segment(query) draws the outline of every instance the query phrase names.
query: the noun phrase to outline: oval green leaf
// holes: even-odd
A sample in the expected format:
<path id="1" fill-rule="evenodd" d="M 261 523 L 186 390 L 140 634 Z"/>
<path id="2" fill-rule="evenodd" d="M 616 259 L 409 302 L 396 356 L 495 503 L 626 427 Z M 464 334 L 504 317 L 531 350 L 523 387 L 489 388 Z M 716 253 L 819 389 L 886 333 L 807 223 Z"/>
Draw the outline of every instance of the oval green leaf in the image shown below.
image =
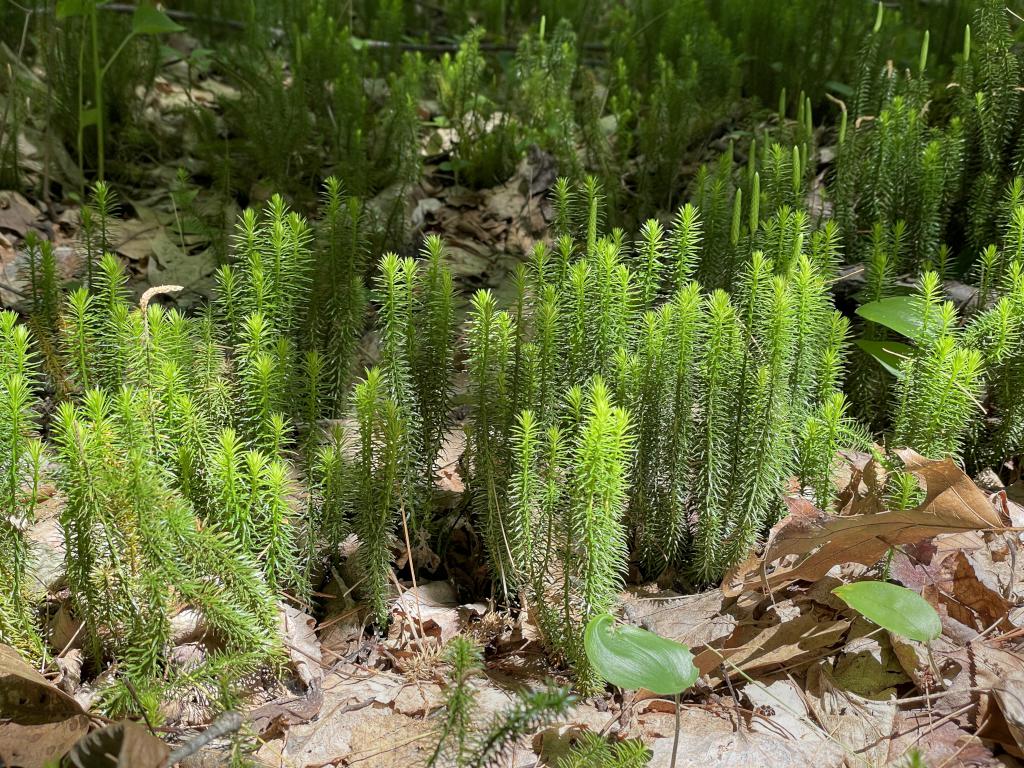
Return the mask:
<path id="1" fill-rule="evenodd" d="M 903 361 L 914 354 L 914 348 L 903 342 L 887 340 L 878 340 L 856 339 L 856 345 L 873 357 L 890 373 L 898 378 L 901 376 L 901 366 Z"/>
<path id="2" fill-rule="evenodd" d="M 885 582 L 863 581 L 837 587 L 832 592 L 852 609 L 874 623 L 893 633 L 921 642 L 933 640 L 941 634 L 942 629 L 940 619 L 936 611 L 921 595 L 907 588 Z"/>
<path id="3" fill-rule="evenodd" d="M 861 305 L 856 309 L 856 313 L 865 319 L 888 328 L 914 341 L 919 340 L 923 327 L 922 308 L 920 297 L 913 295 L 889 297 Z"/>
<path id="4" fill-rule="evenodd" d="M 176 23 L 163 12 L 151 5 L 143 4 L 136 7 L 132 17 L 132 33 L 136 35 L 157 35 L 183 31 L 184 27 Z"/>
<path id="5" fill-rule="evenodd" d="M 633 690 L 643 688 L 659 695 L 675 695 L 689 688 L 697 679 L 699 672 L 693 663 L 693 656 L 687 646 L 634 626 L 614 627 L 614 618 L 608 614 L 601 614 L 591 619 L 586 628 L 584 641 L 587 658 L 600 677 L 617 687 Z"/>

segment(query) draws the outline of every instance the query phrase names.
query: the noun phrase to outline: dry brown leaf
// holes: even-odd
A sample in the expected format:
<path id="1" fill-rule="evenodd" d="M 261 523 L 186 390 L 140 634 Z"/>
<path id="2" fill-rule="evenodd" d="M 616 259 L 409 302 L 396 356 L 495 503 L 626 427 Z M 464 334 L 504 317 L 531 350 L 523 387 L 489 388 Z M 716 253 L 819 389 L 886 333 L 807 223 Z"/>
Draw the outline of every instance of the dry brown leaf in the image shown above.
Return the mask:
<path id="1" fill-rule="evenodd" d="M 1024 657 L 1018 649 L 993 642 L 989 644 L 975 643 L 967 648 L 968 657 L 960 678 L 953 684 L 957 687 L 986 690 L 991 693 L 974 693 L 978 706 L 974 721 L 987 724 L 977 734 L 984 738 L 997 741 L 1007 750 L 1019 757 L 1024 755 L 1019 748 L 1011 724 L 1020 716 L 1019 701 L 1015 701 L 1021 692 L 1012 681 L 1024 678 Z M 998 689 L 1003 689 L 1002 697 L 1010 711 L 1008 715 L 1003 709 L 999 700 Z"/>
<path id="2" fill-rule="evenodd" d="M 351 596 L 350 589 L 337 574 L 335 583 L 329 589 L 337 591 L 337 596 L 326 599 L 323 603 L 324 616 L 318 628 L 322 651 L 326 653 L 329 659 L 345 658 L 362 643 L 366 612 L 366 607 L 357 603 Z"/>
<path id="3" fill-rule="evenodd" d="M 684 596 L 669 592 L 651 596 L 630 596 L 623 603 L 623 614 L 625 620 L 664 637 L 670 638 L 694 648 L 706 645 L 731 635 L 736 628 L 737 622 L 735 617 L 725 612 L 724 605 L 726 599 L 720 590 L 716 589 L 703 593 Z"/>
<path id="4" fill-rule="evenodd" d="M 1017 648 L 997 641 L 977 640 L 962 646 L 943 636 L 933 641 L 930 655 L 925 645 L 893 636 L 893 645 L 905 669 L 921 690 L 944 690 L 942 697 L 931 704 L 930 709 L 935 717 L 947 715 L 973 730 L 980 724 L 977 735 L 987 740 L 998 742 L 1011 753 L 1021 755 L 1013 730 L 1022 710 L 1012 709 L 1020 692 L 1017 681 L 1024 681 L 1024 657 Z M 1008 710 L 1003 709 L 999 700 L 1000 688 Z M 943 679 L 938 682 L 933 671 L 937 667 Z"/>
<path id="5" fill-rule="evenodd" d="M 874 766 L 886 765 L 889 751 L 888 740 L 892 733 L 897 712 L 897 704 L 894 696 L 880 701 L 858 696 L 839 687 L 824 664 L 816 664 L 809 670 L 806 687 L 811 709 L 817 720 L 844 748 L 847 768 L 861 768 L 865 765 Z"/>
<path id="6" fill-rule="evenodd" d="M 750 730 L 801 740 L 821 742 L 825 737 L 821 729 L 814 723 L 807 706 L 807 699 L 798 685 L 792 679 L 783 679 L 767 684 L 759 682 L 748 683 L 741 689 L 757 715 L 751 718 Z"/>
<path id="7" fill-rule="evenodd" d="M 441 687 L 434 683 L 416 682 L 404 686 L 392 702 L 393 708 L 399 714 L 414 717 L 425 717 L 443 705 L 444 701 L 444 693 Z"/>
<path id="8" fill-rule="evenodd" d="M 994 696 L 997 703 L 1017 748 L 1017 754 L 1024 754 L 1024 699 L 1024 673 L 1018 672 L 1013 672 L 1000 681 L 993 689 Z"/>
<path id="9" fill-rule="evenodd" d="M 51 517 L 44 520 L 39 520 L 28 529 L 27 538 L 31 553 L 29 590 L 33 596 L 39 599 L 56 590 L 65 580 L 66 568 L 65 551 L 63 530 L 58 517 Z"/>
<path id="10" fill-rule="evenodd" d="M 0 644 L 0 764 L 14 765 L 29 768 L 41 767 L 48 762 L 59 758 L 88 731 L 89 718 L 75 699 L 52 684 L 26 663 L 19 653 L 9 646 Z"/>
<path id="11" fill-rule="evenodd" d="M 425 764 L 436 744 L 436 723 L 411 718 L 395 713 L 387 718 L 382 711 L 357 721 L 351 732 L 352 751 L 345 756 L 347 764 L 359 766 L 359 768 L 408 768 Z"/>
<path id="12" fill-rule="evenodd" d="M 466 449 L 466 434 L 463 427 L 450 430 L 446 433 L 437 460 L 437 468 L 435 476 L 435 489 L 448 495 L 452 502 L 466 489 L 460 473 L 459 462 Z"/>
<path id="13" fill-rule="evenodd" d="M 315 631 L 316 621 L 307 614 L 285 603 L 279 605 L 279 617 L 281 633 L 294 670 L 307 689 L 318 689 L 323 679 L 322 657 L 321 647 Z"/>
<path id="14" fill-rule="evenodd" d="M 0 644 L 0 763 L 35 768 L 66 753 L 76 741 L 85 734 L 89 726 L 89 717 L 73 697 L 53 685 L 26 663 L 24 658 L 8 645 Z"/>
<path id="15" fill-rule="evenodd" d="M 20 193 L 13 191 L 1 191 L 0 196 L 0 230 L 12 232 L 20 238 L 24 238 L 27 233 L 41 217 L 40 211 L 35 207 Z"/>
<path id="16" fill-rule="evenodd" d="M 320 766 L 341 761 L 357 749 L 367 746 L 352 733 L 364 720 L 371 719 L 398 725 L 417 722 L 392 710 L 393 704 L 409 684 L 400 676 L 385 672 L 368 672 L 352 665 L 344 665 L 323 680 L 323 705 L 315 718 L 307 718 L 306 722 L 294 721 L 280 740 L 260 751 L 259 756 L 264 762 L 297 768 L 301 766 Z"/>
<path id="17" fill-rule="evenodd" d="M 785 622 L 742 624 L 721 649 L 708 647 L 696 654 L 694 662 L 703 675 L 716 671 L 725 659 L 728 669 L 738 668 L 750 676 L 765 670 L 784 667 L 788 670 L 826 655 L 827 650 L 837 646 L 850 626 L 850 621 L 845 619 L 829 620 L 811 610 Z M 717 683 L 721 678 L 712 674 L 712 682 Z"/>
<path id="18" fill-rule="evenodd" d="M 992 563 L 983 534 L 979 532 L 938 537 L 933 544 L 926 546 L 907 546 L 894 559 L 892 573 L 902 584 L 922 594 L 938 611 L 943 620 L 946 634 L 968 640 L 989 627 L 994 626 L 1005 632 L 1015 628 L 1010 619 L 1011 603 L 993 587 L 997 587 L 994 574 L 983 567 L 977 567 L 975 563 Z M 951 625 L 949 620 L 956 622 L 959 626 Z"/>
<path id="19" fill-rule="evenodd" d="M 894 731 L 889 741 L 889 759 L 884 765 L 891 766 L 902 765 L 912 750 L 917 750 L 927 766 L 942 766 L 946 768 L 1006 768 L 1007 763 L 997 759 L 980 738 L 966 731 L 954 720 L 943 720 L 942 714 L 923 710 L 915 710 L 907 712 L 898 712 L 894 727 Z"/>
<path id="20" fill-rule="evenodd" d="M 421 583 L 416 587 L 404 591 L 395 604 L 393 609 L 397 619 L 392 625 L 390 636 L 403 645 L 410 642 L 421 646 L 419 650 L 427 650 L 424 641 L 432 640 L 435 646 L 442 645 L 458 633 L 460 625 L 457 596 L 452 585 L 444 581 Z"/>
<path id="21" fill-rule="evenodd" d="M 926 491 L 925 501 L 915 509 L 835 516 L 813 508 L 805 499 L 786 499 L 791 513 L 771 530 L 762 556 L 753 555 L 727 575 L 722 590 L 728 597 L 759 588 L 771 591 L 797 580 L 813 581 L 826 575 L 834 565 L 850 562 L 872 564 L 878 561 L 890 547 L 915 542 L 946 533 L 1003 528 L 1003 520 L 989 502 L 987 496 L 949 459 L 939 461 L 926 459 L 909 450 L 898 452 L 908 470 L 918 477 Z M 877 491 L 870 490 L 865 503 L 852 505 L 854 510 L 869 509 L 877 502 Z M 878 467 L 872 461 L 865 469 L 865 476 Z M 869 490 L 878 484 L 868 483 Z"/>
<path id="22" fill-rule="evenodd" d="M 109 725 L 82 738 L 67 754 L 62 764 L 70 768 L 161 768 L 165 763 L 169 750 L 165 744 L 140 725 L 129 720 Z"/>
<path id="23" fill-rule="evenodd" d="M 912 682 L 921 690 L 949 690 L 955 686 L 965 689 L 971 686 L 962 676 L 970 665 L 968 650 L 961 644 L 944 635 L 937 638 L 927 645 L 890 633 L 889 638 L 899 663 Z M 955 707 L 964 703 L 969 698 L 966 694 L 962 697 L 945 695 L 942 700 L 943 706 Z"/>
<path id="24" fill-rule="evenodd" d="M 743 726 L 727 732 L 687 731 L 681 742 L 675 768 L 748 768 L 766 766 L 773 768 L 806 768 L 810 765 L 820 768 L 839 768 L 843 766 L 842 751 L 828 742 L 813 742 L 783 738 L 775 735 L 750 731 Z M 651 741 L 652 759 L 647 768 L 669 768 L 671 764 L 672 738 L 662 738 Z"/>

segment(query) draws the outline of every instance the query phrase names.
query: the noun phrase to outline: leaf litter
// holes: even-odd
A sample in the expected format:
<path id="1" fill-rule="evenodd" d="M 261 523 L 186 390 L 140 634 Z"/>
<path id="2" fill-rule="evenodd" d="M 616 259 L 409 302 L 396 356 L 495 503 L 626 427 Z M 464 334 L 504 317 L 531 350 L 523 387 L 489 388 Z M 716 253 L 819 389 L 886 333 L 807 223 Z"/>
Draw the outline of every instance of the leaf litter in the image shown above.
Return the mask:
<path id="1" fill-rule="evenodd" d="M 876 766 L 895 764 L 916 749 L 929 765 L 1009 765 L 1024 753 L 1024 559 L 1016 557 L 1021 535 L 1009 524 L 1021 511 L 1005 492 L 987 494 L 949 461 L 931 461 L 906 451 L 902 458 L 926 488 L 926 500 L 913 510 L 889 511 L 881 500 L 882 469 L 864 458 L 851 462 L 841 512 L 829 515 L 799 498 L 786 499 L 790 513 L 773 528 L 760 552 L 735 569 L 720 587 L 684 596 L 653 584 L 631 586 L 621 597 L 622 620 L 691 646 L 701 677 L 682 705 L 683 739 L 677 765 Z M 408 766 L 422 764 L 430 754 L 444 700 L 447 671 L 440 652 L 459 633 L 472 634 L 489 649 L 486 673 L 473 682 L 482 719 L 506 707 L 515 688 L 537 686 L 547 675 L 571 683 L 546 661 L 528 610 L 513 622 L 486 603 L 461 604 L 453 582 L 396 583 L 391 630 L 385 638 L 366 635 L 363 608 L 354 597 L 355 576 L 337 572 L 322 615 L 315 618 L 299 607 L 281 604 L 280 626 L 292 681 L 254 694 L 243 716 L 260 746 L 255 757 L 267 766 Z M 65 753 L 88 731 L 91 719 L 72 694 L 81 683 L 81 653 L 74 648 L 75 627 L 67 627 L 56 682 L 43 678 L 8 650 L 0 648 L 8 711 L 13 691 L 33 702 L 16 718 L 0 717 L 0 743 L 32 737 L 39 755 Z M 584 732 L 643 739 L 652 753 L 651 766 L 668 766 L 674 717 L 672 701 L 641 690 L 625 696 L 611 693 L 576 703 L 565 722 L 544 730 L 515 750 L 517 765 L 553 765 Z M 920 593 L 940 614 L 943 634 L 928 646 L 890 634 L 848 610 L 831 590 L 866 576 L 891 547 L 891 578 Z M 36 570 L 45 576 L 51 600 L 62 606 L 59 548 L 47 514 L 34 536 L 50 545 L 38 550 Z M 173 621 L 177 658 L 202 650 L 202 619 L 186 606 Z M 459 439 L 448 439 L 449 472 L 437 478 L 442 495 L 457 482 Z M 119 726 L 117 748 L 148 752 L 136 726 Z M 186 742 L 196 731 L 170 722 L 172 734 Z M 97 743 L 114 736 L 94 730 Z"/>

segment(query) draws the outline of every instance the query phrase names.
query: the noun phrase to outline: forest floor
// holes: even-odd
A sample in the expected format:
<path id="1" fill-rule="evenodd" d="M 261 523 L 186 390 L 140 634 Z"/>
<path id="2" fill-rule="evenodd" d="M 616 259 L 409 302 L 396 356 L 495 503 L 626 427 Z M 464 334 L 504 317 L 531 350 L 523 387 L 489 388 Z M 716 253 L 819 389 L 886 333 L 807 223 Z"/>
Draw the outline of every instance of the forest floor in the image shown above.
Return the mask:
<path id="1" fill-rule="evenodd" d="M 837 481 L 845 490 L 840 512 L 828 515 L 800 499 L 787 499 L 791 512 L 771 533 L 762 550 L 717 588 L 683 596 L 635 578 L 622 597 L 623 619 L 691 646 L 702 676 L 683 703 L 679 766 L 879 766 L 902 764 L 917 749 L 928 766 L 1014 766 L 1024 761 L 1024 557 L 1018 556 L 1024 528 L 1024 487 L 968 478 L 952 463 L 911 459 L 929 497 L 919 509 L 891 513 L 880 506 L 880 469 L 867 455 L 850 454 Z M 447 677 L 440 650 L 457 633 L 473 635 L 485 649 L 486 673 L 475 680 L 477 716 L 484 719 L 507 705 L 516 689 L 550 677 L 571 684 L 564 671 L 549 663 L 528 609 L 511 615 L 486 600 L 488 578 L 468 524 L 453 533 L 446 580 L 412 582 L 406 554 L 400 556 L 389 632 L 381 637 L 368 632 L 365 607 L 353 597 L 358 578 L 341 567 L 326 575 L 315 605 L 280 611 L 292 672 L 285 681 L 254 681 L 248 718 L 257 761 L 267 766 L 416 766 L 433 750 Z M 461 298 L 481 287 L 509 291 L 508 273 L 544 233 L 551 216 L 546 196 L 556 175 L 549 156 L 530 151 L 508 182 L 486 190 L 467 190 L 438 168 L 446 137 L 439 133 L 425 140 L 423 179 L 407 193 L 406 224 L 414 244 L 425 231 L 443 235 Z M 40 589 L 57 607 L 49 630 L 60 676 L 47 680 L 7 654 L 0 654 L 0 687 L 47 702 L 30 733 L 37 749 L 83 727 L 98 681 L 82 681 L 82 656 L 61 586 L 60 497 L 54 495 L 32 529 Z M 169 189 L 173 167 L 151 187 L 123 200 L 116 248 L 139 288 L 167 283 L 185 286 L 182 303 L 195 303 L 211 290 L 217 259 L 208 235 L 183 226 Z M 520 745 L 513 766 L 553 765 L 586 730 L 643 740 L 652 751 L 654 768 L 669 766 L 675 717 L 673 702 L 642 691 L 581 699 L 566 719 Z M 0 191 L 0 303 L 18 307 L 25 291 L 22 241 L 32 229 L 54 241 L 63 278 L 73 281 L 81 266 L 76 249 L 78 210 Z M 944 633 L 928 648 L 892 635 L 851 613 L 831 591 L 887 559 L 891 576 L 924 595 L 940 614 Z M 440 463 L 437 494 L 455 510 L 461 502 L 461 432 L 455 430 Z M 198 653 L 201 622 L 185 609 L 174 620 L 173 657 Z M 208 725 L 188 718 L 189 702 L 181 702 L 174 729 L 153 729 L 174 743 L 190 742 Z M 438 555 L 423 546 L 409 548 L 419 574 L 436 571 Z M 139 747 L 122 765 L 157 765 L 166 755 Z M 217 764 L 223 757 L 222 740 L 191 758 L 191 765 Z M 42 148 L 22 147 L 30 172 L 39 173 Z M 180 96 L 168 82 L 151 97 L 171 101 Z M 0 742 L 27 736 L 0 723 Z"/>
<path id="2" fill-rule="evenodd" d="M 1024 486 L 981 488 L 949 461 L 932 461 L 910 454 L 903 458 L 927 487 L 928 499 L 915 511 L 884 511 L 879 504 L 882 469 L 865 454 L 849 454 L 842 470 L 843 501 L 838 514 L 825 514 L 800 498 L 788 499 L 789 515 L 774 528 L 762 550 L 732 572 L 721 587 L 686 595 L 635 581 L 622 595 L 622 619 L 691 646 L 701 678 L 682 703 L 682 739 L 676 766 L 952 766 L 1015 766 L 1024 752 L 1024 558 L 1018 556 L 1024 524 Z M 508 705 L 516 690 L 551 679 L 571 685 L 564 671 L 549 662 L 528 608 L 513 615 L 489 602 L 472 529 L 458 526 L 448 556 L 446 580 L 412 582 L 406 558 L 399 559 L 390 627 L 385 637 L 367 632 L 367 610 L 354 597 L 359 578 L 343 564 L 326 575 L 314 607 L 281 606 L 281 627 L 291 666 L 284 679 L 254 679 L 244 715 L 257 764 L 286 767 L 423 765 L 435 746 L 448 675 L 441 650 L 457 633 L 472 636 L 485 650 L 485 673 L 474 679 L 476 717 L 481 723 Z M 49 628 L 59 676 L 48 681 L 15 657 L 0 654 L 0 689 L 45 703 L 31 728 L 35 746 L 61 740 L 82 724 L 102 680 L 82 681 L 83 655 L 61 586 L 63 555 L 57 518 L 62 500 L 54 494 L 31 531 L 40 588 L 57 608 Z M 615 692 L 578 701 L 565 719 L 519 744 L 511 766 L 555 765 L 585 731 L 644 740 L 656 768 L 669 767 L 675 714 L 672 700 L 643 692 Z M 877 568 L 891 550 L 889 574 L 928 599 L 941 616 L 943 635 L 927 646 L 892 635 L 850 612 L 831 590 Z M 172 744 L 189 743 L 208 728 L 199 702 L 181 701 L 169 716 L 175 727 L 154 729 Z M 173 619 L 172 658 L 187 659 L 202 653 L 202 619 L 186 607 Z M 438 499 L 459 503 L 461 442 L 455 431 L 448 443 L 437 485 Z M 119 766 L 161 766 L 167 749 L 151 739 L 148 750 L 122 751 Z M 217 765 L 225 758 L 224 742 L 216 741 L 181 765 Z M 419 574 L 436 569 L 438 555 L 423 546 L 410 548 Z M 27 735 L 0 723 L 0 743 Z M 907 762 L 917 752 L 924 763 Z"/>

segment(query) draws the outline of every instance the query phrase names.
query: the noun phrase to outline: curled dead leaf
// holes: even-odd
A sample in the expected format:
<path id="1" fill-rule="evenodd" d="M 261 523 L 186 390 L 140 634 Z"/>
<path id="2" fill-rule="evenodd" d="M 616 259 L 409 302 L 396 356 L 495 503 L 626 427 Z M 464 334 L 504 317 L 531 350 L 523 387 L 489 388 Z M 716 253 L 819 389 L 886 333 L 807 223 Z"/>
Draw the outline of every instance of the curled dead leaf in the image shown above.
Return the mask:
<path id="1" fill-rule="evenodd" d="M 863 498 L 852 501 L 849 515 L 835 516 L 816 509 L 804 499 L 786 499 L 790 514 L 772 529 L 762 555 L 753 555 L 727 574 L 722 590 L 728 597 L 759 588 L 772 591 L 797 580 L 813 581 L 826 575 L 834 565 L 851 562 L 868 565 L 876 562 L 892 547 L 934 537 L 940 534 L 980 530 L 999 530 L 1005 523 L 982 491 L 950 460 L 929 460 L 907 449 L 898 453 L 907 470 L 917 476 L 927 494 L 924 502 L 914 509 L 859 513 L 864 509 L 873 510 L 879 504 L 878 489 L 872 482 Z M 865 476 L 872 472 L 872 461 L 865 469 Z"/>

